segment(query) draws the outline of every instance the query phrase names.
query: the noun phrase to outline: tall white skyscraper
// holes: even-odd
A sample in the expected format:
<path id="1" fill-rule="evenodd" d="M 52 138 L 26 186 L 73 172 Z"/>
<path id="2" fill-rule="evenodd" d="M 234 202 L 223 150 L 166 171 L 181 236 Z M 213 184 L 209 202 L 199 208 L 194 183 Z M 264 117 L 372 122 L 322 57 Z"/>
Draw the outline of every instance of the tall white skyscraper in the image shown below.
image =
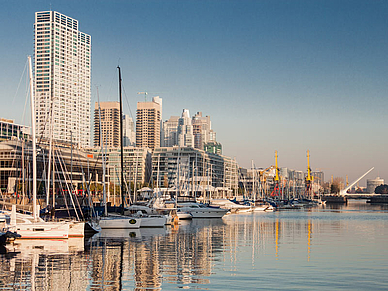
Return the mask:
<path id="1" fill-rule="evenodd" d="M 172 147 L 176 145 L 178 145 L 178 134 L 179 116 L 171 116 L 170 119 L 163 122 L 163 134 L 161 146 L 166 147 Z"/>
<path id="2" fill-rule="evenodd" d="M 34 34 L 35 38 L 34 55 L 35 81 L 35 100 L 37 135 L 49 138 L 51 124 L 53 132 L 53 139 L 70 142 L 71 140 L 80 147 L 90 146 L 91 90 L 91 36 L 78 30 L 78 21 L 55 11 L 35 12 Z"/>
<path id="3" fill-rule="evenodd" d="M 178 145 L 182 147 L 194 147 L 194 139 L 192 121 L 190 117 L 189 111 L 188 109 L 184 109 L 181 116 L 178 121 Z"/>

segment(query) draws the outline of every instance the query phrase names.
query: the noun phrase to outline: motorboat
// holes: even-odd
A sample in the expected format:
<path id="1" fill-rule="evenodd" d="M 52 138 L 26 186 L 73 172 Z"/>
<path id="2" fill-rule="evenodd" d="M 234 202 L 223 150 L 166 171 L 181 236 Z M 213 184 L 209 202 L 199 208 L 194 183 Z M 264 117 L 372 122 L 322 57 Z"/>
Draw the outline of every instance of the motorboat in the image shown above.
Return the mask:
<path id="1" fill-rule="evenodd" d="M 194 202 L 182 202 L 177 204 L 178 208 L 178 210 L 191 214 L 192 218 L 222 218 L 225 214 L 229 212 L 229 209 L 225 209 L 218 207 L 201 204 Z"/>
<path id="2" fill-rule="evenodd" d="M 109 214 L 109 215 L 101 217 L 99 221 L 99 226 L 100 224 L 101 229 L 133 229 L 140 228 L 141 222 L 142 219 L 129 216 L 122 215 L 116 214 Z"/>
<path id="3" fill-rule="evenodd" d="M 210 205 L 213 205 L 218 206 L 224 209 L 227 209 L 233 211 L 238 211 L 244 209 L 250 209 L 250 205 L 240 204 L 234 202 L 228 199 L 213 199 L 210 201 Z"/>

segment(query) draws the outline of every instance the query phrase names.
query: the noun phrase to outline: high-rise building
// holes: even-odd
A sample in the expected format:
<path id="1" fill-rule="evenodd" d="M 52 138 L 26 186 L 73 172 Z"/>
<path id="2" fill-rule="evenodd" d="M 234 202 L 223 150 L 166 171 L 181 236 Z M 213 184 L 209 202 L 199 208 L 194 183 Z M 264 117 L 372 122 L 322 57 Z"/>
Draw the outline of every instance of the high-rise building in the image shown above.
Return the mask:
<path id="1" fill-rule="evenodd" d="M 203 150 L 206 143 L 215 143 L 216 141 L 216 133 L 211 129 L 211 125 L 210 116 L 203 117 L 201 112 L 197 112 L 192 119 L 193 130 L 194 138 L 194 146 L 195 148 Z"/>
<path id="2" fill-rule="evenodd" d="M 194 147 L 194 139 L 192 122 L 190 116 L 189 111 L 188 109 L 184 109 L 181 116 L 178 121 L 178 145 L 182 147 Z"/>
<path id="3" fill-rule="evenodd" d="M 136 147 L 147 147 L 151 149 L 156 148 L 160 146 L 160 133 L 161 111 L 161 104 L 155 101 L 161 101 L 161 97 L 156 100 L 154 99 L 150 102 L 138 102 L 137 105 L 136 135 Z"/>
<path id="4" fill-rule="evenodd" d="M 171 147 L 177 145 L 178 145 L 178 132 L 179 116 L 171 116 L 169 119 L 164 122 L 163 123 L 163 134 L 161 146 L 166 147 Z"/>
<path id="5" fill-rule="evenodd" d="M 132 118 L 128 115 L 123 115 L 123 140 L 124 146 L 135 146 L 136 142 L 136 134 L 134 128 L 134 123 Z"/>
<path id="6" fill-rule="evenodd" d="M 95 103 L 94 120 L 94 147 L 101 147 L 101 139 L 103 146 L 107 145 L 109 147 L 120 147 L 120 102 L 105 102 Z M 102 133 L 100 135 L 100 128 Z"/>
<path id="7" fill-rule="evenodd" d="M 72 142 L 80 147 L 86 147 L 90 145 L 91 85 L 91 36 L 79 31 L 78 21 L 55 11 L 35 12 L 34 34 L 35 38 L 34 53 L 35 85 L 35 100 L 37 135 L 46 138 L 50 137 L 51 125 L 53 138 L 60 141 Z"/>

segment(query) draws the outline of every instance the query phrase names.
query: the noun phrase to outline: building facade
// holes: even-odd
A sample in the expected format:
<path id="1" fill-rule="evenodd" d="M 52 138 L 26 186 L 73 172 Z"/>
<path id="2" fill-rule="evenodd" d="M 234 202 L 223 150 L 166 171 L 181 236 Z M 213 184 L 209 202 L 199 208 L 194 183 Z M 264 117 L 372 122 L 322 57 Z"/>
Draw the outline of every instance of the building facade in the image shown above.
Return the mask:
<path id="1" fill-rule="evenodd" d="M 2 118 L 0 118 L 0 140 L 19 139 L 27 139 L 30 134 L 30 127 L 29 127 L 22 125 L 15 124 L 13 120 L 6 119 Z"/>
<path id="2" fill-rule="evenodd" d="M 163 134 L 161 147 L 172 147 L 176 145 L 178 145 L 178 132 L 179 116 L 172 116 L 167 120 L 163 122 Z"/>
<path id="3" fill-rule="evenodd" d="M 123 115 L 123 139 L 124 146 L 135 146 L 136 144 L 136 132 L 135 132 L 133 119 L 128 115 Z"/>
<path id="4" fill-rule="evenodd" d="M 87 189 L 87 184 L 97 184 L 101 185 L 103 169 L 102 164 L 100 159 L 96 159 L 88 153 L 81 150 L 71 150 L 70 146 L 65 144 L 54 143 L 53 148 L 54 154 L 50 155 L 49 145 L 42 143 L 37 146 L 37 171 L 38 193 L 40 197 L 44 196 L 47 191 L 47 187 L 53 189 L 53 179 L 49 180 L 51 185 L 47 186 L 47 164 L 50 156 L 54 158 L 54 167 L 51 166 L 55 174 L 55 191 L 57 195 L 67 193 L 73 184 L 73 191 L 83 195 L 87 194 L 83 190 Z M 3 193 L 18 193 L 27 197 L 31 197 L 32 191 L 32 146 L 31 141 L 8 140 L 0 143 L 0 188 Z M 59 197 L 56 198 L 58 203 Z"/>
<path id="5" fill-rule="evenodd" d="M 204 149 L 205 144 L 210 143 L 215 143 L 216 141 L 216 133 L 211 129 L 211 125 L 210 116 L 207 116 L 203 117 L 202 112 L 198 112 L 193 116 L 192 120 L 194 139 L 194 147 L 198 149 Z"/>
<path id="6" fill-rule="evenodd" d="M 374 179 L 367 179 L 367 193 L 374 193 L 376 188 L 377 187 L 384 184 L 384 179 L 378 177 Z"/>
<path id="7" fill-rule="evenodd" d="M 103 145 L 109 147 L 120 147 L 120 106 L 119 102 L 95 102 L 94 119 L 94 147 L 101 147 L 101 141 Z"/>
<path id="8" fill-rule="evenodd" d="M 228 157 L 209 153 L 204 151 L 188 147 L 176 147 L 162 147 L 154 150 L 152 156 L 152 178 L 154 187 L 170 189 L 178 189 L 181 196 L 194 196 L 199 197 L 205 195 L 205 192 L 212 192 L 212 198 L 220 197 L 226 194 L 229 197 L 236 195 L 238 188 L 238 166 L 236 161 Z"/>
<path id="9" fill-rule="evenodd" d="M 35 44 L 34 49 L 35 95 L 37 137 L 49 138 L 51 130 L 55 140 L 68 142 L 72 141 L 80 147 L 90 146 L 90 138 L 91 130 L 90 126 L 91 106 L 90 102 L 91 94 L 91 36 L 80 31 L 78 21 L 55 11 L 35 12 L 34 35 Z"/>
<path id="10" fill-rule="evenodd" d="M 134 187 L 131 191 L 132 197 L 136 198 L 133 194 L 132 190 L 136 188 L 137 190 L 146 185 L 150 184 L 151 170 L 151 151 L 147 148 L 141 148 L 129 146 L 124 148 L 123 153 L 123 173 L 125 185 L 127 185 L 125 188 L 128 193 L 130 189 L 129 187 Z M 121 157 L 119 149 L 109 149 L 108 152 L 107 162 L 107 166 L 110 178 L 110 182 L 115 185 L 121 185 Z"/>
<path id="11" fill-rule="evenodd" d="M 161 112 L 161 108 L 160 104 L 155 101 L 159 101 L 155 98 L 150 102 L 138 102 L 137 105 L 136 135 L 136 147 L 143 147 L 147 148 L 154 149 L 160 146 L 160 138 Z"/>
<path id="12" fill-rule="evenodd" d="M 178 145 L 181 147 L 194 147 L 194 139 L 192 121 L 190 117 L 189 111 L 188 109 L 184 109 L 181 116 L 178 121 Z"/>

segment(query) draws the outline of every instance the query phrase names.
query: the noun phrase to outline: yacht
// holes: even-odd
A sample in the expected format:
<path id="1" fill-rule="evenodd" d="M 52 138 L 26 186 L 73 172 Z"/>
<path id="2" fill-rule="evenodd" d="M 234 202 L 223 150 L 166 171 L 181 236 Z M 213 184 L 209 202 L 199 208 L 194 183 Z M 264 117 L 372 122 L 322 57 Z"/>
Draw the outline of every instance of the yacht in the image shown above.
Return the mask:
<path id="1" fill-rule="evenodd" d="M 180 211 L 182 211 L 188 213 L 193 217 L 191 218 L 222 218 L 225 214 L 229 212 L 229 209 L 224 209 L 219 207 L 209 206 L 208 206 L 194 202 L 182 202 L 177 204 L 179 212 Z"/>

